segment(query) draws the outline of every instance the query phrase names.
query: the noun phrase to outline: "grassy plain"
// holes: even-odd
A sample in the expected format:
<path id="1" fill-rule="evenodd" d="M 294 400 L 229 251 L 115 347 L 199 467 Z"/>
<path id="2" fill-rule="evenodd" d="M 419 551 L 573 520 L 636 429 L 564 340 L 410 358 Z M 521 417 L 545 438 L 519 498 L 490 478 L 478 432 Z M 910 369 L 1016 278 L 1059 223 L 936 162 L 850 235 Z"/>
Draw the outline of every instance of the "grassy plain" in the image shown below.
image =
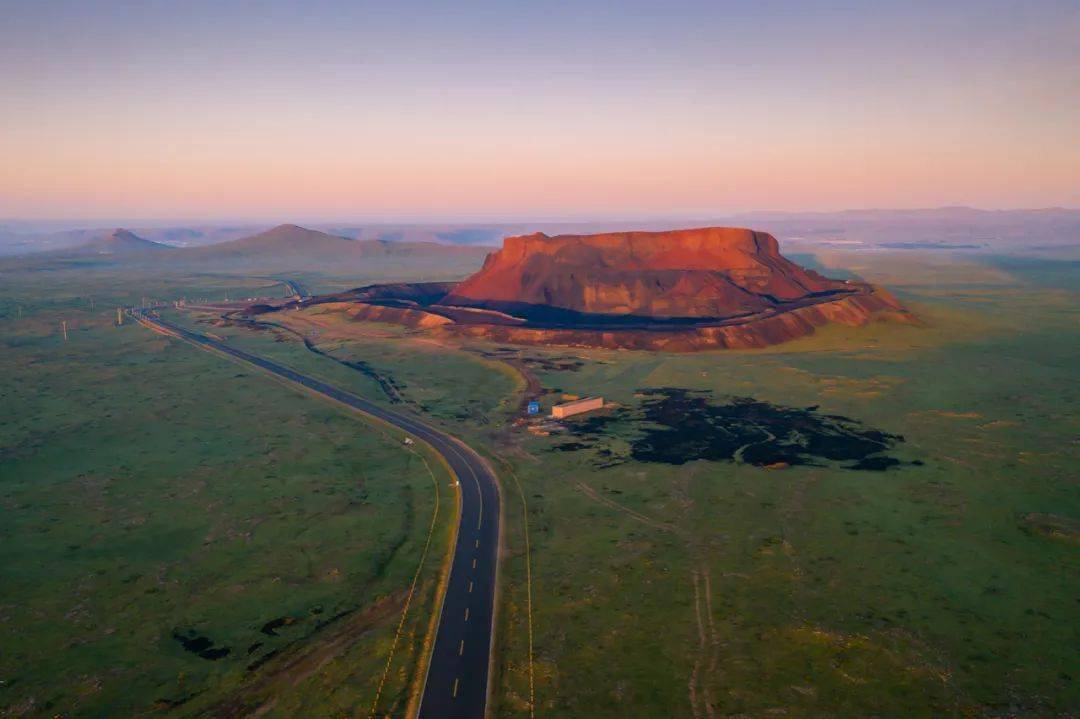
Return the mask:
<path id="1" fill-rule="evenodd" d="M 909 258 L 828 257 L 896 290 L 926 320 L 923 327 L 832 327 L 804 340 L 761 351 L 681 355 L 443 344 L 435 354 L 425 334 L 365 323 L 338 323 L 314 310 L 276 317 L 339 359 L 364 362 L 384 378 L 398 378 L 406 401 L 491 454 L 503 472 L 507 539 L 496 692 L 497 716 L 528 716 L 530 687 L 524 517 L 530 527 L 534 658 L 531 668 L 536 714 L 589 717 L 668 713 L 678 716 L 1062 716 L 1077 707 L 1077 523 L 1077 369 L 1080 353 L 1077 267 Z M 835 463 L 767 469 L 734 462 L 610 463 L 603 451 L 625 452 L 634 432 L 613 431 L 598 446 L 560 452 L 573 436 L 538 437 L 506 427 L 524 383 L 509 384 L 489 367 L 499 352 L 525 367 L 545 389 L 545 406 L 564 393 L 601 395 L 627 409 L 642 405 L 641 389 L 671 387 L 710 391 L 715 398 L 752 397 L 786 407 L 816 407 L 905 438 L 893 452 L 904 464 L 885 471 L 853 471 Z M 282 333 L 266 352 L 300 352 L 300 342 Z M 365 391 L 389 402 L 376 384 Z M 308 352 L 302 362 L 326 361 Z"/>
<path id="2" fill-rule="evenodd" d="M 243 716 L 257 709 L 269 716 L 368 715 L 384 678 L 377 708 L 398 717 L 404 713 L 433 606 L 435 584 L 455 513 L 448 475 L 436 459 L 403 448 L 400 439 L 318 400 L 291 391 L 256 372 L 131 324 L 115 328 L 115 306 L 146 296 L 254 295 L 279 289 L 264 279 L 137 275 L 107 268 L 37 272 L 5 269 L 0 284 L 0 512 L 0 716 Z M 390 651 L 430 530 L 432 542 L 392 664 L 387 668 Z M 68 321 L 69 339 L 62 339 L 60 320 Z"/>
<path id="3" fill-rule="evenodd" d="M 1066 717 L 1080 704 L 1077 622 L 1078 463 L 1077 369 L 1080 363 L 1080 269 L 1074 264 L 856 254 L 814 258 L 827 271 L 838 266 L 889 286 L 925 320 L 925 326 L 830 327 L 806 339 L 766 350 L 678 355 L 446 343 L 389 325 L 345 322 L 314 309 L 266 317 L 289 331 L 210 325 L 211 314 L 171 313 L 184 322 L 368 396 L 424 415 L 487 453 L 502 472 L 505 540 L 493 713 L 500 717 L 711 716 Z M 648 427 L 610 423 L 584 448 L 567 450 L 579 435 L 535 436 L 511 425 L 528 379 L 542 387 L 545 407 L 564 393 L 600 395 L 631 412 L 647 401 L 641 390 L 669 387 L 709 391 L 717 404 L 735 396 L 848 417 L 876 430 L 905 437 L 891 452 L 903 463 L 884 471 L 856 471 L 831 461 L 770 469 L 729 461 L 615 462 Z M 312 278 L 312 289 L 338 289 L 347 279 Z M 262 392 L 261 401 L 284 400 L 287 391 Z M 357 678 L 374 669 L 361 660 L 352 667 Z"/>
<path id="4" fill-rule="evenodd" d="M 677 707 L 687 716 L 1063 716 L 1077 707 L 1077 534 L 1032 531 L 1031 515 L 1061 517 L 1073 528 L 1080 512 L 1077 472 L 1080 267 L 1055 268 L 1052 284 L 1039 268 L 1005 273 L 997 267 L 934 264 L 929 282 L 920 262 L 898 267 L 893 257 L 874 265 L 859 257 L 860 273 L 889 283 L 927 321 L 924 327 L 831 328 L 805 340 L 762 351 L 689 355 L 564 351 L 585 361 L 576 372 L 536 371 L 544 385 L 634 405 L 638 388 L 677 386 L 838 413 L 906 438 L 898 453 L 923 465 L 860 473 L 827 465 L 769 470 L 740 464 L 697 461 L 680 466 L 636 463 L 600 468 L 593 450 L 552 452 L 565 439 L 527 438 L 514 465 L 528 496 L 532 536 L 538 700 L 546 710 L 565 716 L 613 716 L 630 706 Z M 506 716 L 521 703 L 506 699 Z"/>

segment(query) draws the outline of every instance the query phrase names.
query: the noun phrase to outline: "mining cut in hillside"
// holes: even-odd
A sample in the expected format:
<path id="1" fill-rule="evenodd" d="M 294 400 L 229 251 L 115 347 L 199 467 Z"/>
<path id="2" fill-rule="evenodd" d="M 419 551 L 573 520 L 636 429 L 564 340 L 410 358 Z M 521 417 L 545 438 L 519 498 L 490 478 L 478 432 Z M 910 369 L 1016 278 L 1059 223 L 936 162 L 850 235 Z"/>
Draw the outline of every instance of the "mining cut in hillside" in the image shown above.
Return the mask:
<path id="1" fill-rule="evenodd" d="M 548 236 L 541 233 L 505 238 L 503 248 L 488 255 L 481 269 L 462 282 L 375 285 L 306 301 L 349 303 L 348 314 L 356 319 L 392 321 L 446 333 L 513 343 L 684 351 L 714 348 L 744 348 L 768 346 L 812 333 L 814 328 L 832 322 L 858 326 L 878 319 L 912 323 L 916 320 L 886 291 L 867 283 L 826 278 L 781 256 L 775 237 L 748 229 L 712 227 L 687 230 Z"/>

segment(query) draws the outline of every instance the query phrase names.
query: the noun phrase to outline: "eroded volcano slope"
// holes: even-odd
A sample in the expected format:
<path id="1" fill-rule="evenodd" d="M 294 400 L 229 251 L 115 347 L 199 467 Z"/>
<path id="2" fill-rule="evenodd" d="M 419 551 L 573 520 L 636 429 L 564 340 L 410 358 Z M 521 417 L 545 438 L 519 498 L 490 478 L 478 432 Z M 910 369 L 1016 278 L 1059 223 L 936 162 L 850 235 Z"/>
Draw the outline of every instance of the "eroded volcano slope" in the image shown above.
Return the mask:
<path id="1" fill-rule="evenodd" d="M 714 227 L 662 232 L 631 232 L 550 237 L 541 233 L 506 238 L 503 248 L 488 255 L 482 268 L 463 282 L 380 285 L 366 287 L 332 298 L 356 303 L 353 318 L 413 324 L 424 320 L 417 313 L 441 317 L 445 321 L 424 321 L 438 331 L 503 342 L 685 351 L 715 348 L 763 347 L 803 336 L 830 322 L 859 326 L 875 320 L 916 321 L 890 294 L 867 283 L 826 278 L 783 257 L 774 236 L 747 229 Z"/>

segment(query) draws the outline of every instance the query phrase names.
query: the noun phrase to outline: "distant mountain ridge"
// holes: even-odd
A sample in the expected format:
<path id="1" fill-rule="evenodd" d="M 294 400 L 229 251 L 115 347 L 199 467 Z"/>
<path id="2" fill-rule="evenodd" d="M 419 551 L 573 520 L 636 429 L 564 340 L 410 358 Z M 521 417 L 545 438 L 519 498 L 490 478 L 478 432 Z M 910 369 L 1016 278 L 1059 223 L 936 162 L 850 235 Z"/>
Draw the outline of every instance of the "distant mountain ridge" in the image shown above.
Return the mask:
<path id="1" fill-rule="evenodd" d="M 291 224 L 283 224 L 251 236 L 213 245 L 182 250 L 185 259 L 214 259 L 277 260 L 293 258 L 306 261 L 346 261 L 352 259 L 381 257 L 438 256 L 453 257 L 480 256 L 482 251 L 474 248 L 426 242 L 397 242 L 381 240 L 357 240 Z"/>
<path id="2" fill-rule="evenodd" d="M 310 257 L 325 254 L 345 254 L 354 250 L 353 240 L 290 224 L 283 224 L 276 227 L 248 236 L 220 243 L 183 250 L 187 256 L 193 258 L 223 258 L 242 257 L 250 259 L 268 256 L 281 257 L 306 256 Z"/>
<path id="3" fill-rule="evenodd" d="M 127 229 L 119 228 L 98 234 L 77 245 L 10 257 L 20 263 L 77 261 L 81 266 L 91 262 L 125 266 L 142 270 L 250 272 L 275 272 L 309 271 L 334 274 L 359 275 L 369 272 L 401 272 L 407 266 L 426 275 L 463 275 L 475 270 L 486 252 L 482 247 L 449 245 L 427 242 L 395 242 L 380 240 L 356 240 L 292 224 L 285 224 L 229 241 L 198 247 L 178 247 L 150 241 Z"/>
<path id="4" fill-rule="evenodd" d="M 73 253 L 89 253 L 110 255 L 114 254 L 119 255 L 138 254 L 150 252 L 168 252 L 174 250 L 168 246 L 144 239 L 130 231 L 122 228 L 117 228 L 106 235 L 74 248 Z"/>
<path id="5" fill-rule="evenodd" d="M 1065 208 L 1013 210 L 985 210 L 967 207 L 941 207 L 924 209 L 878 209 L 813 212 L 763 211 L 699 216 L 694 219 L 670 217 L 630 220 L 614 218 L 604 220 L 458 223 L 311 223 L 309 229 L 358 241 L 413 242 L 468 246 L 497 246 L 502 238 L 541 231 L 550 235 L 662 230 L 675 226 L 751 226 L 776 236 L 783 245 L 842 241 L 852 246 L 891 248 L 979 250 L 1009 254 L 1041 254 L 1080 245 L 1080 210 Z M 20 255 L 74 248 L 108 235 L 111 229 L 62 229 L 62 224 L 9 221 L 0 224 L 0 255 Z M 161 244 L 184 247 L 211 246 L 256 235 L 275 228 L 255 223 L 229 223 L 162 226 L 124 225 L 137 236 Z"/>

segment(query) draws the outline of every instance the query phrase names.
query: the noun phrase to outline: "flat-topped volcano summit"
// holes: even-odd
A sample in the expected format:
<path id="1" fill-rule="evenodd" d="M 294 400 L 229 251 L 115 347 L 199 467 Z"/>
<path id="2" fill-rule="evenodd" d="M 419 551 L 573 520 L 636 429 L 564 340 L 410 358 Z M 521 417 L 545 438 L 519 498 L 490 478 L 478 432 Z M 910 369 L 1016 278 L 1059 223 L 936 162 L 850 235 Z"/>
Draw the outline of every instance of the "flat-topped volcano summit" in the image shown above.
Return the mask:
<path id="1" fill-rule="evenodd" d="M 687 230 L 548 236 L 542 233 L 505 238 L 503 248 L 488 255 L 481 269 L 461 283 L 375 285 L 320 299 L 315 302 L 348 302 L 350 314 L 359 319 L 395 320 L 457 334 L 509 342 L 684 351 L 713 348 L 760 347 L 800 337 L 831 321 L 856 326 L 878 319 L 917 321 L 890 294 L 867 283 L 831 279 L 782 257 L 775 237 L 748 229 L 713 227 Z"/>
<path id="2" fill-rule="evenodd" d="M 662 232 L 633 232 L 549 237 L 541 233 L 507 238 L 502 249 L 488 256 L 481 270 L 454 288 L 442 303 L 542 315 L 543 309 L 559 309 L 586 315 L 618 315 L 652 319 L 707 318 L 719 319 L 760 312 L 788 303 L 831 293 L 850 293 L 851 286 L 841 281 L 829 280 L 780 256 L 778 243 L 771 235 L 746 229 L 713 227 Z"/>

